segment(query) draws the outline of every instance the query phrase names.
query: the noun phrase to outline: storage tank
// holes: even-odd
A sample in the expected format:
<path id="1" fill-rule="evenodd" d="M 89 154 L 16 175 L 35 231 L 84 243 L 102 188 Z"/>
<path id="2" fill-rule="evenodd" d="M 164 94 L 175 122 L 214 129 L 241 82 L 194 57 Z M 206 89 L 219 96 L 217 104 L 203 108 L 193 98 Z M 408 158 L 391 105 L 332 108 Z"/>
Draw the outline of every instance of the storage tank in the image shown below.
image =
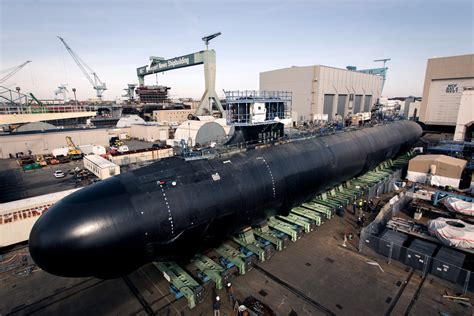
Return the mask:
<path id="1" fill-rule="evenodd" d="M 188 120 L 179 125 L 175 132 L 175 141 L 185 140 L 189 146 L 193 146 L 197 144 L 203 145 L 214 141 L 218 141 L 224 139 L 226 135 L 224 128 L 219 124 L 213 121 L 204 121 Z"/>

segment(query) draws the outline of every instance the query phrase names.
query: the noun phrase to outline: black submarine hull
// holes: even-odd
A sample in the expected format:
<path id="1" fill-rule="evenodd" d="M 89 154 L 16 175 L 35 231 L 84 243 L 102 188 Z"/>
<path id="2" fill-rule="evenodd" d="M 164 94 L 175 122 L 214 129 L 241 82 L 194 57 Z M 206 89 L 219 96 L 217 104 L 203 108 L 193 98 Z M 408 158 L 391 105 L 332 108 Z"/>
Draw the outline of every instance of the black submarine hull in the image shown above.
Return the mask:
<path id="1" fill-rule="evenodd" d="M 69 277 L 97 276 L 103 278 L 112 278 L 127 274 L 150 261 L 181 260 L 187 258 L 203 248 L 221 242 L 227 237 L 246 226 L 257 223 L 275 214 L 287 214 L 291 208 L 312 198 L 315 194 L 368 171 L 384 161 L 410 148 L 423 133 L 417 123 L 404 121 L 385 125 L 292 142 L 235 154 L 230 157 L 208 160 L 186 161 L 176 157 L 162 160 L 145 167 L 97 183 L 73 193 L 52 206 L 36 223 L 31 231 L 29 244 L 31 256 L 39 267 L 52 274 Z"/>

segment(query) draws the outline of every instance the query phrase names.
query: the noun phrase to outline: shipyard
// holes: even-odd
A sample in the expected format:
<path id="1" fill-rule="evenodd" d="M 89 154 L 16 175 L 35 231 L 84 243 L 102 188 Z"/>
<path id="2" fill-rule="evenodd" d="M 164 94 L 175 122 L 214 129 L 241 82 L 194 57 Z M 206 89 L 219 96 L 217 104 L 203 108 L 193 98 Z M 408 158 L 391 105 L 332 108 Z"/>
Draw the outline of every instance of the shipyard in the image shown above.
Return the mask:
<path id="1" fill-rule="evenodd" d="M 0 315 L 256 315 L 473 315 L 474 294 L 474 94 L 473 13 L 470 1 L 456 0 L 451 7 L 442 1 L 383 3 L 369 1 L 313 2 L 256 1 L 206 2 L 178 1 L 95 3 L 32 2 L 2 1 L 0 80 Z M 432 21 L 443 19 L 443 28 Z M 355 19 L 363 11 L 365 19 Z"/>

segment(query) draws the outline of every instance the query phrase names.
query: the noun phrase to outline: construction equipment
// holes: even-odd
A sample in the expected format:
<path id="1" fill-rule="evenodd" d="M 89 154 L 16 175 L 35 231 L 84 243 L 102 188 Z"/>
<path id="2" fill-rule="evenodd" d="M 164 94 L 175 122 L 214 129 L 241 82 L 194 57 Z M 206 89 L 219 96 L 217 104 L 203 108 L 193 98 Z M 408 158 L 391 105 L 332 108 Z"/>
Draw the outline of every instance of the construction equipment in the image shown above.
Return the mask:
<path id="1" fill-rule="evenodd" d="M 83 155 L 82 156 L 82 151 L 75 145 L 70 136 L 66 136 L 66 140 L 68 147 L 68 155 L 72 160 L 81 159 Z"/>
<path id="2" fill-rule="evenodd" d="M 112 146 L 117 147 L 124 146 L 124 145 L 123 141 L 118 138 L 120 137 L 114 137 L 116 136 L 112 137 L 111 137 L 109 141 L 109 144 L 112 148 Z"/>
<path id="3" fill-rule="evenodd" d="M 102 101 L 102 95 L 103 91 L 107 90 L 106 84 L 101 81 L 95 71 L 92 70 L 69 46 L 62 37 L 58 36 L 58 38 L 64 45 L 66 49 L 72 57 L 85 76 L 92 85 L 96 92 L 98 98 Z M 94 78 L 92 80 L 91 74 Z"/>
<path id="4" fill-rule="evenodd" d="M 19 65 L 2 71 L 2 73 L 7 72 L 9 72 L 1 78 L 0 79 L 0 84 L 4 82 L 15 74 L 25 66 L 32 61 L 30 60 L 29 60 Z"/>
<path id="5" fill-rule="evenodd" d="M 28 107 L 31 113 L 43 113 L 48 112 L 48 108 L 38 99 L 32 94 L 34 93 L 29 93 L 29 95 L 37 104 L 37 106 L 31 103 L 33 103 L 33 101 L 28 102 Z"/>
<path id="6" fill-rule="evenodd" d="M 380 68 L 369 69 L 359 70 L 356 71 L 369 74 L 377 75 L 381 76 L 383 78 L 382 85 L 382 91 L 386 80 L 387 70 L 388 72 L 388 67 L 386 67 L 386 63 L 392 59 L 390 58 L 382 58 L 384 59 L 378 59 L 373 61 L 376 62 L 383 62 L 383 66 Z"/>

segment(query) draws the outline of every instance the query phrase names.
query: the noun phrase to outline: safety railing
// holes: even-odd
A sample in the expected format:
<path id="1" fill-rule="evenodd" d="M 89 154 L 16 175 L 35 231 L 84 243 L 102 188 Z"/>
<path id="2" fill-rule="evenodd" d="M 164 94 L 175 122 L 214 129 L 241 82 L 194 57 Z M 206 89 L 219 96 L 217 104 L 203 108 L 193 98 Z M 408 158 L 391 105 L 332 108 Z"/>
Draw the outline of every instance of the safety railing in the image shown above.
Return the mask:
<path id="1" fill-rule="evenodd" d="M 0 105 L 0 114 L 6 115 L 21 114 L 28 114 L 51 113 L 61 113 L 82 112 L 86 112 L 90 111 L 94 112 L 96 111 L 85 106 L 75 105 L 47 105 L 41 106 L 32 104 L 27 106 L 16 106 Z"/>

